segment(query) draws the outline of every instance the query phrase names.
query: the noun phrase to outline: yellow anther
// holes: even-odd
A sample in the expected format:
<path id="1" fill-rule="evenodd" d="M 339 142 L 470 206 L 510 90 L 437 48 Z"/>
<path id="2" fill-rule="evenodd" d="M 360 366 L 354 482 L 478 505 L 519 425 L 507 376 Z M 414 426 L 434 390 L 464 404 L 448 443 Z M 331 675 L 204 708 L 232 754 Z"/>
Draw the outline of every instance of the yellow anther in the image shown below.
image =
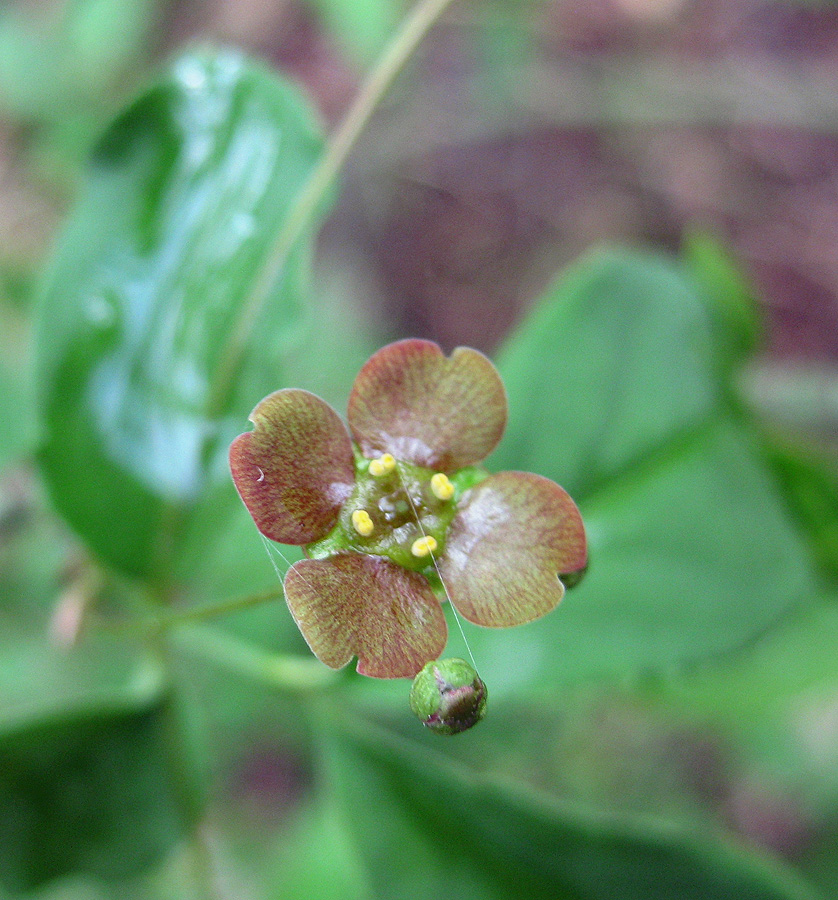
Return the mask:
<path id="1" fill-rule="evenodd" d="M 414 541 L 411 548 L 411 552 L 414 557 L 421 558 L 427 556 L 432 553 L 437 549 L 438 544 L 436 540 L 433 536 L 424 536 Z"/>
<path id="2" fill-rule="evenodd" d="M 363 509 L 358 509 L 353 512 L 351 518 L 352 524 L 357 533 L 363 537 L 369 537 L 374 531 L 374 524 L 368 512 Z"/>
<path id="3" fill-rule="evenodd" d="M 375 477 L 381 477 L 391 473 L 395 469 L 396 461 L 394 457 L 389 453 L 385 453 L 380 457 L 371 461 L 369 465 L 369 473 Z"/>
<path id="4" fill-rule="evenodd" d="M 432 476 L 430 483 L 432 492 L 439 500 L 446 501 L 450 499 L 453 495 L 455 490 L 454 486 L 449 479 L 444 473 L 437 473 Z"/>

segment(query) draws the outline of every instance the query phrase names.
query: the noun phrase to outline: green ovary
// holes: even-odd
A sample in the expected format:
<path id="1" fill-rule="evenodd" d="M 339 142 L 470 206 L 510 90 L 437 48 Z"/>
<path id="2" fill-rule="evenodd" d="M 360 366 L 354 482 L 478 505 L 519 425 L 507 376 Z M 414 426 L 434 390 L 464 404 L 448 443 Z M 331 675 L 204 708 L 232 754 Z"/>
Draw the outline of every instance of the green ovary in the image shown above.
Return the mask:
<path id="1" fill-rule="evenodd" d="M 386 556 L 402 567 L 418 571 L 433 565 L 433 558 L 443 552 L 446 532 L 456 512 L 456 500 L 453 486 L 444 474 L 396 460 L 386 454 L 375 461 L 357 457 L 355 490 L 342 508 L 334 537 L 349 549 L 377 556 Z"/>

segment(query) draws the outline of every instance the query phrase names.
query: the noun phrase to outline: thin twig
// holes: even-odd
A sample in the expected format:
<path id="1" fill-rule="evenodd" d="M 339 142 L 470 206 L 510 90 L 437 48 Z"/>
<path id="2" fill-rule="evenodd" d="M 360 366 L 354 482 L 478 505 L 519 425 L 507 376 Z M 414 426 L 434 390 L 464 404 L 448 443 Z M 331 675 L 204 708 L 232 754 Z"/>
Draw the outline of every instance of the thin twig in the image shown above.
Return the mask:
<path id="1" fill-rule="evenodd" d="M 363 84 L 342 123 L 330 139 L 325 152 L 295 199 L 277 235 L 272 248 L 237 319 L 215 375 L 209 406 L 210 415 L 217 415 L 223 407 L 241 361 L 254 326 L 282 272 L 290 253 L 383 97 L 418 45 L 453 0 L 420 0 L 406 18 L 399 31 Z"/>
<path id="2" fill-rule="evenodd" d="M 280 586 L 263 592 L 218 603 L 198 606 L 163 614 L 154 614 L 144 618 L 132 619 L 121 621 L 109 621 L 100 618 L 96 624 L 104 630 L 111 632 L 164 632 L 172 627 L 216 618 L 284 598 L 284 591 Z"/>

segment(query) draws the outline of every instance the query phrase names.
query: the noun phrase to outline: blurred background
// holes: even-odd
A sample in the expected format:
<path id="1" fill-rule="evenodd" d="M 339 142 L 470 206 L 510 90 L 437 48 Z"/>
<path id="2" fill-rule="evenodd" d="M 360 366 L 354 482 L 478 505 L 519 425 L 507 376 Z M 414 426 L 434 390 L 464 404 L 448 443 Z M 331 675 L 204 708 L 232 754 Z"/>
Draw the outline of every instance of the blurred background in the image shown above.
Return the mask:
<path id="1" fill-rule="evenodd" d="M 356 146 L 344 170 L 337 204 L 319 238 L 315 285 L 337 321 L 346 311 L 364 321 L 372 345 L 406 334 L 433 338 L 447 350 L 465 343 L 491 354 L 562 267 L 601 242 L 679 249 L 697 231 L 714 235 L 738 261 L 764 316 L 764 343 L 741 383 L 744 398 L 782 439 L 817 451 L 827 479 L 838 473 L 838 3 L 813 0 L 489 0 L 454 4 L 420 47 L 408 79 L 399 79 Z M 28 401 L 33 293 L 56 232 L 78 192 L 88 153 L 114 114 L 179 50 L 208 42 L 240 46 L 301 83 L 329 129 L 339 123 L 363 79 L 409 6 L 392 0 L 7 0 L 0 8 L 0 584 L 7 595 L 32 582 L 47 590 L 58 562 L 66 585 L 74 583 L 75 545 L 62 526 L 42 513 L 43 499 L 30 457 L 36 426 Z M 536 748 L 530 732 L 493 732 L 485 766 L 524 774 L 527 782 L 560 796 L 714 822 L 801 868 L 831 896 L 838 892 L 837 806 L 817 802 L 838 747 L 838 691 L 834 681 L 815 707 L 797 711 L 806 753 L 789 762 L 787 746 L 772 756 L 770 729 L 739 740 L 735 732 L 701 723 L 630 685 L 577 692 L 544 725 Z M 302 747 L 254 733 L 244 749 L 238 744 L 222 790 L 235 808 L 241 845 L 266 820 L 273 835 L 311 789 L 311 763 Z M 38 897 L 108 896 L 75 882 L 39 890 Z M 139 882 L 126 891 L 146 896 Z"/>
<path id="2" fill-rule="evenodd" d="M 792 387 L 794 364 L 806 365 L 815 385 L 825 386 L 821 414 L 828 419 L 830 373 L 838 350 L 836 231 L 838 8 L 827 0 L 592 0 L 587 3 L 510 0 L 454 5 L 421 48 L 411 78 L 396 85 L 345 170 L 340 204 L 322 238 L 324 253 L 368 275 L 367 304 L 391 329 L 492 350 L 561 263 L 603 240 L 679 247 L 685 228 L 706 227 L 725 240 L 752 279 L 768 322 L 766 346 L 779 395 Z M 248 50 L 300 81 L 330 127 L 339 122 L 366 71 L 408 7 L 393 0 L 238 0 L 234 2 L 145 0 L 19 0 L 0 8 L 0 165 L 3 295 L 22 297 L 73 194 L 87 151 L 110 117 L 175 51 L 198 42 L 223 42 Z"/>

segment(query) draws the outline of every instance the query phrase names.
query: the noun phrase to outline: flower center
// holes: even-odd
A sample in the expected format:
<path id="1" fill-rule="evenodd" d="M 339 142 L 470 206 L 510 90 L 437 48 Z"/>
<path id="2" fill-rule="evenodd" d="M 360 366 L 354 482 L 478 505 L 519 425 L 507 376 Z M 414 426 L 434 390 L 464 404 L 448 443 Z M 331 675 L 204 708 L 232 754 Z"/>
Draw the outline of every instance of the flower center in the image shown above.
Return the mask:
<path id="1" fill-rule="evenodd" d="M 446 532 L 456 512 L 457 489 L 447 475 L 397 460 L 390 453 L 371 460 L 358 455 L 356 459 L 356 479 L 354 491 L 342 508 L 336 525 L 329 536 L 305 548 L 311 557 L 318 558 L 349 550 L 387 557 L 400 566 L 417 571 L 432 569 L 435 556 L 444 550 Z"/>
<path id="2" fill-rule="evenodd" d="M 386 556 L 405 568 L 420 570 L 432 565 L 434 555 L 443 551 L 446 531 L 456 511 L 454 486 L 447 475 L 397 460 L 389 453 L 372 460 L 361 457 L 357 460 L 355 490 L 342 509 L 339 523 L 352 549 L 369 554 Z"/>
<path id="3" fill-rule="evenodd" d="M 444 552 L 447 531 L 457 511 L 458 502 L 468 490 L 488 476 L 485 470 L 474 466 L 462 468 L 451 476 L 396 459 L 389 453 L 372 460 L 362 456 L 356 447 L 354 490 L 341 508 L 337 523 L 328 535 L 304 548 L 309 558 L 318 559 L 349 551 L 387 557 L 404 568 L 422 572 L 434 581 L 434 560 Z"/>

